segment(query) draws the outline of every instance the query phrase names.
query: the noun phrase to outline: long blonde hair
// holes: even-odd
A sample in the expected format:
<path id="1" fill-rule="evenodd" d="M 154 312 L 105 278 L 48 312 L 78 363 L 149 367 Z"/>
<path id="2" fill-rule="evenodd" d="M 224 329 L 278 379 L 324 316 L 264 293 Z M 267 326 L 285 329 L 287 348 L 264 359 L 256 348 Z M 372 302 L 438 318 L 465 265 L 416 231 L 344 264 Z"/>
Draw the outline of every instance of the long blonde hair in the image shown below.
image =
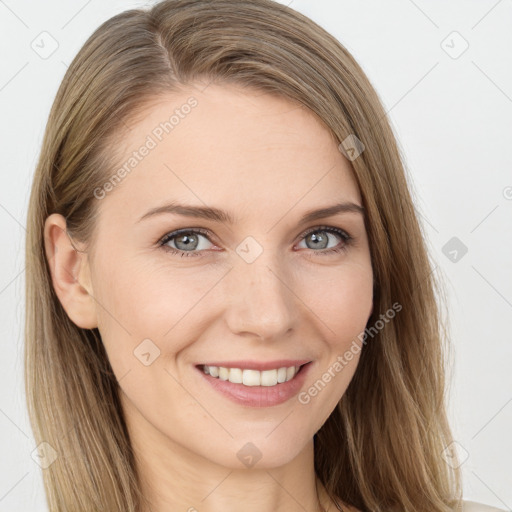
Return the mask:
<path id="1" fill-rule="evenodd" d="M 447 335 L 435 295 L 440 288 L 430 266 L 427 248 L 411 197 L 405 166 L 381 102 L 363 71 L 343 45 L 314 22 L 294 10 L 269 0 L 165 0 L 146 10 L 129 10 L 107 20 L 92 34 L 69 66 L 52 106 L 31 191 L 27 225 L 26 278 L 25 381 L 28 408 L 36 443 L 46 442 L 55 449 L 59 457 L 42 473 L 50 511 L 140 511 L 143 499 L 115 379 L 97 329 L 80 329 L 68 318 L 53 289 L 43 241 L 44 220 L 53 212 L 65 216 L 68 230 L 80 242 L 91 243 L 97 218 L 95 191 L 112 173 L 112 156 L 116 146 L 116 135 L 160 94 L 167 94 L 199 79 L 219 83 L 233 83 L 298 101 L 319 116 L 338 144 L 353 135 L 364 144 L 364 151 L 351 162 L 367 215 L 366 222 L 374 274 L 374 310 L 367 324 L 371 326 L 397 301 L 403 309 L 364 346 L 355 375 L 339 404 L 314 437 L 315 471 L 329 494 L 365 512 L 414 511 L 437 512 L 455 510 L 462 497 L 458 465 L 445 463 L 444 453 L 452 441 L 445 405 L 445 352 Z"/>

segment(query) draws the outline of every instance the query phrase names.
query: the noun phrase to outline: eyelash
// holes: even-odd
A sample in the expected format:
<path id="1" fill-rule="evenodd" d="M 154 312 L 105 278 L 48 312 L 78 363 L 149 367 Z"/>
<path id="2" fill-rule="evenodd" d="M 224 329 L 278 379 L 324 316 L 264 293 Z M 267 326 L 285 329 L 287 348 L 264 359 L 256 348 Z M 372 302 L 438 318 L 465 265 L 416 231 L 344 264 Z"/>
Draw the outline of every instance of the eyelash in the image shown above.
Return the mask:
<path id="1" fill-rule="evenodd" d="M 183 257 L 196 257 L 201 256 L 202 251 L 183 251 L 175 249 L 166 245 L 168 242 L 177 237 L 184 234 L 200 234 L 209 239 L 210 231 L 200 228 L 190 229 L 186 229 L 178 230 L 167 234 L 158 241 L 158 246 L 168 253 L 175 255 L 180 255 Z M 342 246 L 329 249 L 325 249 L 321 251 L 312 251 L 322 255 L 346 252 L 352 243 L 353 241 L 353 237 L 343 230 L 334 227 L 326 226 L 319 226 L 309 229 L 300 236 L 301 240 L 312 233 L 319 232 L 324 232 L 336 234 L 343 240 Z"/>

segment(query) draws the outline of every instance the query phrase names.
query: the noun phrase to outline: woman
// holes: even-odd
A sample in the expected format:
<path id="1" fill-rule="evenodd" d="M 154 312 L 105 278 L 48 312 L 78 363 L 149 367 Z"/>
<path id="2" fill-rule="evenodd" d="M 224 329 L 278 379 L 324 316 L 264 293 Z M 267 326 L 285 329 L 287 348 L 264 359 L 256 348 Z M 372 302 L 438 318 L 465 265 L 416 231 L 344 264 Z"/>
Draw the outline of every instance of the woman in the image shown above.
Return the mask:
<path id="1" fill-rule="evenodd" d="M 27 263 L 26 384 L 29 410 L 36 439 L 44 448 L 44 481 L 50 510 L 159 512 L 189 510 L 425 511 L 493 510 L 461 500 L 460 472 L 444 407 L 443 334 L 435 298 L 436 286 L 393 134 L 374 89 L 348 51 L 315 23 L 291 9 L 267 0 L 166 0 L 147 10 L 131 10 L 109 19 L 89 39 L 69 67 L 52 108 L 33 185 L 28 216 Z"/>

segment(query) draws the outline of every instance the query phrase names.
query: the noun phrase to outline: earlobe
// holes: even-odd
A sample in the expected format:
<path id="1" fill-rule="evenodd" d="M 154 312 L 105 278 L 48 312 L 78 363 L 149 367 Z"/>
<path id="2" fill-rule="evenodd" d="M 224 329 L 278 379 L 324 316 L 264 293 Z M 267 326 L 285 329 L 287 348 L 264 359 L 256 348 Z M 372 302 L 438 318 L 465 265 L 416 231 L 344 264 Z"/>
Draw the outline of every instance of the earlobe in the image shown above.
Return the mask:
<path id="1" fill-rule="evenodd" d="M 52 214 L 46 219 L 44 231 L 45 249 L 54 289 L 62 305 L 70 319 L 80 328 L 91 329 L 98 326 L 88 259 L 86 253 L 80 251 L 67 232 L 65 218 L 59 214 Z"/>

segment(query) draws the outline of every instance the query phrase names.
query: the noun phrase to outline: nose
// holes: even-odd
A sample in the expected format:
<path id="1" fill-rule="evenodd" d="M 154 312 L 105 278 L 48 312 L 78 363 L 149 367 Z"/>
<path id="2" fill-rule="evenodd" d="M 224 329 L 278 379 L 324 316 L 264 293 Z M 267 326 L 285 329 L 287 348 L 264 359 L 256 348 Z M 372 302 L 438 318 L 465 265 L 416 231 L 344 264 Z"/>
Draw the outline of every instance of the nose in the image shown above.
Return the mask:
<path id="1" fill-rule="evenodd" d="M 285 337 L 292 330 L 297 326 L 299 315 L 300 302 L 294 290 L 287 273 L 276 262 L 276 258 L 267 257 L 262 254 L 254 261 L 250 263 L 239 261 L 227 276 L 227 294 L 229 298 L 225 313 L 228 326 L 234 334 L 257 337 L 270 341 Z"/>

